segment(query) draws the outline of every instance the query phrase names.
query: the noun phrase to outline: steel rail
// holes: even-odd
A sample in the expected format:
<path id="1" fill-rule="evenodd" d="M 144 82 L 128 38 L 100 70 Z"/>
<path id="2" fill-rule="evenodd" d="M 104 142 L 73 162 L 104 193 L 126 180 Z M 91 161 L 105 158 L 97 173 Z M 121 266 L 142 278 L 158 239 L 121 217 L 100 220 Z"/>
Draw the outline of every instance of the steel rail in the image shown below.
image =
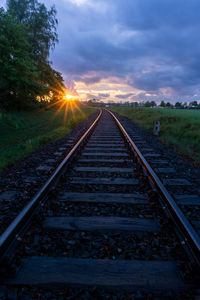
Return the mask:
<path id="1" fill-rule="evenodd" d="M 64 159 L 55 170 L 51 176 L 47 181 L 31 200 L 11 223 L 0 237 L 0 262 L 4 258 L 8 251 L 12 243 L 17 239 L 19 231 L 21 230 L 28 221 L 39 204 L 47 195 L 61 175 L 66 166 L 72 157 L 90 134 L 96 125 L 100 118 L 102 113 L 101 109 L 99 115 L 89 128 L 82 136 L 71 150 Z"/>
<path id="2" fill-rule="evenodd" d="M 198 235 L 192 226 L 182 212 L 176 203 L 159 178 L 155 173 L 138 148 L 133 141 L 120 122 L 117 118 L 111 111 L 107 110 L 112 116 L 118 125 L 118 126 L 132 149 L 139 159 L 156 189 L 159 193 L 167 205 L 170 213 L 173 219 L 178 227 L 181 231 L 185 238 L 183 242 L 189 246 L 190 252 L 192 256 L 196 263 L 200 266 L 200 239 Z"/>

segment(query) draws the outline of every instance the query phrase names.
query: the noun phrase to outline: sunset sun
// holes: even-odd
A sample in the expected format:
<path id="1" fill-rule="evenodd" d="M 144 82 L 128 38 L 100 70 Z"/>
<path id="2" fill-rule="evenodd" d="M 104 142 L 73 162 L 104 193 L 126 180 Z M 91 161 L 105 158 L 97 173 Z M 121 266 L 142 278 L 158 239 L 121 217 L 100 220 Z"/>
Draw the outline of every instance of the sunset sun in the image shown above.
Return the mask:
<path id="1" fill-rule="evenodd" d="M 72 100 L 72 95 L 68 94 L 66 94 L 65 97 L 66 100 Z"/>
<path id="2" fill-rule="evenodd" d="M 63 100 L 68 102 L 69 101 L 70 102 L 74 100 L 74 96 L 70 94 L 66 93 L 65 95 L 64 93 Z"/>

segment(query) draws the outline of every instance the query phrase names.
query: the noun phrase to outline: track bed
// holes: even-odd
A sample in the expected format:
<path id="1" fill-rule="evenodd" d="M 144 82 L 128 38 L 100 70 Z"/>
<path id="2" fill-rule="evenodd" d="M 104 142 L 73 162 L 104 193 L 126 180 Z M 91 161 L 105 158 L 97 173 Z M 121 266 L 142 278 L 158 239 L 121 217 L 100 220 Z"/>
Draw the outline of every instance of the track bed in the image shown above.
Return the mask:
<path id="1" fill-rule="evenodd" d="M 169 216 L 166 205 L 163 211 L 163 201 L 150 182 L 142 167 L 113 118 L 107 111 L 103 111 L 99 120 L 92 132 L 67 165 L 56 185 L 45 195 L 45 199 L 23 234 L 18 236 L 18 244 L 14 255 L 10 261 L 5 259 L 2 266 L 4 274 L 1 278 L 2 285 L 8 288 L 7 293 L 13 290 L 16 296 L 22 299 L 29 296 L 36 300 L 41 295 L 41 299 L 141 299 L 167 298 L 182 297 L 192 299 L 198 286 L 195 280 L 196 271 L 181 243 L 181 238 L 177 236 L 177 231 Z M 139 140 L 145 152 L 144 156 L 153 160 L 162 161 L 160 154 L 154 152 L 137 135 L 135 140 Z M 157 169 L 163 169 L 159 172 L 174 174 L 174 168 L 157 162 Z M 184 201 L 181 197 L 178 201 Z"/>

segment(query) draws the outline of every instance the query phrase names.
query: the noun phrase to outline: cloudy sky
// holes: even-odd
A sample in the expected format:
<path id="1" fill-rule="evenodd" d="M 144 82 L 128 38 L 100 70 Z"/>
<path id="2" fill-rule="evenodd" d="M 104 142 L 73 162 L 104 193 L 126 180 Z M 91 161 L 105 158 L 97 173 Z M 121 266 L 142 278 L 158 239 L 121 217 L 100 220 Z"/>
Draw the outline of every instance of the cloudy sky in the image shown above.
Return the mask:
<path id="1" fill-rule="evenodd" d="M 67 84 L 73 86 L 82 99 L 96 98 L 101 100 L 128 101 L 154 100 L 158 102 L 162 100 L 169 101 L 187 101 L 200 99 L 200 0 L 43 0 L 46 6 L 55 5 L 57 10 L 59 42 L 51 56 L 54 66 L 58 71 L 62 72 Z M 1 4 L 6 1 L 0 0 Z"/>

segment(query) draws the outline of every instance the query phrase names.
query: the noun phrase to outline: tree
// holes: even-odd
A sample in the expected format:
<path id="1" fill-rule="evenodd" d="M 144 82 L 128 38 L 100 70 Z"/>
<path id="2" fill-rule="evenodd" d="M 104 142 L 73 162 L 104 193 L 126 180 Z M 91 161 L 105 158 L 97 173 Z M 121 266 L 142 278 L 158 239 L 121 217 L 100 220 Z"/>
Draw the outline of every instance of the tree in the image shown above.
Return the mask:
<path id="1" fill-rule="evenodd" d="M 186 103 L 185 101 L 183 105 L 185 109 L 189 106 L 187 106 L 187 101 Z"/>
<path id="2" fill-rule="evenodd" d="M 157 105 L 155 101 L 151 101 L 151 103 L 150 101 L 151 107 L 156 107 Z"/>
<path id="3" fill-rule="evenodd" d="M 183 108 L 182 103 L 183 102 L 176 102 L 175 105 L 176 108 Z"/>
<path id="4" fill-rule="evenodd" d="M 55 70 L 48 64 L 44 64 L 42 69 L 43 69 L 40 79 L 42 83 L 46 88 L 48 92 L 47 95 L 42 96 L 44 97 L 40 97 L 41 99 L 42 100 L 48 98 L 45 96 L 49 96 L 49 97 L 48 101 L 55 102 L 60 99 L 63 95 L 64 90 L 65 92 L 65 87 L 63 78 L 60 72 L 59 72 Z"/>
<path id="5" fill-rule="evenodd" d="M 7 3 L 8 11 L 12 14 L 15 19 L 15 21 L 26 25 L 27 29 L 29 33 L 29 40 L 33 57 L 36 63 L 40 63 L 41 61 L 46 62 L 49 56 L 50 50 L 54 48 L 56 43 L 58 42 L 58 38 L 57 34 L 56 29 L 58 22 L 56 18 L 56 10 L 54 6 L 51 7 L 49 11 L 47 9 L 44 4 L 39 3 L 37 0 L 8 0 Z"/>
<path id="6" fill-rule="evenodd" d="M 192 108 L 198 108 L 198 104 L 197 101 L 192 101 L 191 103 L 190 101 L 189 107 Z"/>
<path id="7" fill-rule="evenodd" d="M 144 103 L 144 107 L 151 107 L 151 103 L 148 101 L 147 101 Z"/>
<path id="8" fill-rule="evenodd" d="M 166 105 L 164 101 L 162 100 L 160 104 L 160 107 L 165 107 Z"/>
<path id="9" fill-rule="evenodd" d="M 7 2 L 8 10 L 13 16 L 17 22 L 21 23 L 25 25 L 29 34 L 29 40 L 32 57 L 34 61 L 41 73 L 43 78 L 48 77 L 50 67 L 51 68 L 50 64 L 48 60 L 50 52 L 55 46 L 58 40 L 56 29 L 58 22 L 56 18 L 56 10 L 53 5 L 48 11 L 44 4 L 39 3 L 38 0 L 8 0 Z M 47 70 L 48 74 L 44 75 Z M 54 73 L 53 69 L 51 73 Z M 43 84 L 45 82 L 42 80 Z"/>
<path id="10" fill-rule="evenodd" d="M 132 101 L 131 106 L 136 107 L 138 107 L 138 102 L 136 101 L 137 102 L 133 102 Z"/>
<path id="11" fill-rule="evenodd" d="M 57 22 L 56 15 L 56 11 L 54 6 L 49 10 L 37 0 L 7 0 L 8 11 L 6 12 L 1 8 L 0 15 L 0 101 L 5 106 L 9 106 L 10 101 L 14 102 L 23 106 L 24 104 L 37 99 L 43 100 L 45 99 L 54 100 L 64 94 L 64 81 L 61 74 L 52 68 L 50 62 L 48 61 L 50 50 L 54 48 L 58 39 L 56 31 Z"/>
<path id="12" fill-rule="evenodd" d="M 24 102 L 24 97 L 33 98 L 37 95 L 45 92 L 45 88 L 39 83 L 39 73 L 34 63 L 33 59 L 30 58 L 30 46 L 28 42 L 28 34 L 24 25 L 22 24 L 16 24 L 14 18 L 8 14 L 2 9 L 0 9 L 0 100 L 1 106 L 6 107 L 10 106 L 10 102 L 16 99 L 20 99 L 21 102 Z"/>
<path id="13" fill-rule="evenodd" d="M 174 106 L 169 102 L 167 102 L 166 105 L 167 108 L 172 108 Z"/>
<path id="14" fill-rule="evenodd" d="M 24 23 L 25 20 L 28 20 L 28 13 L 29 1 L 25 0 L 15 1 L 17 0 L 10 0 L 6 2 L 8 3 L 7 4 L 8 10 L 10 10 L 12 11 L 15 18 L 15 22 L 18 23 Z"/>

